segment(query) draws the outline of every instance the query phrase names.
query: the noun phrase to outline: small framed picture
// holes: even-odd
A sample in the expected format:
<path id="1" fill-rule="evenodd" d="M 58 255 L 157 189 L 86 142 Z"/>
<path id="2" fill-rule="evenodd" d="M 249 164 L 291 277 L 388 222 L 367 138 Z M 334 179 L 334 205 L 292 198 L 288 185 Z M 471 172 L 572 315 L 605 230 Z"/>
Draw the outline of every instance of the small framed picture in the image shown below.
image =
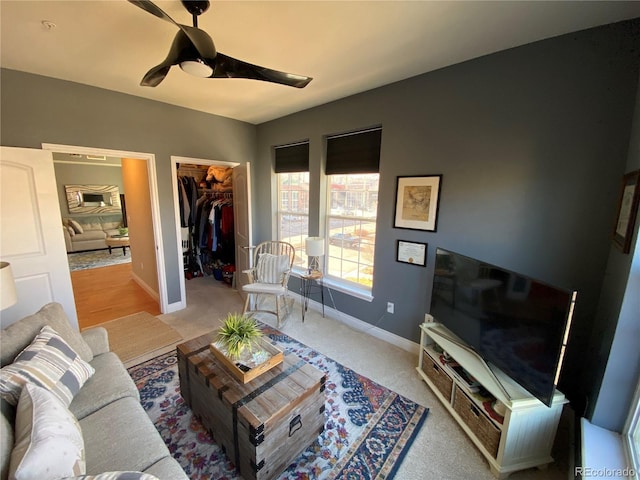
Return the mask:
<path id="1" fill-rule="evenodd" d="M 398 240 L 397 245 L 397 254 L 396 261 L 424 267 L 426 266 L 427 243 L 405 241 L 403 240 Z"/>
<path id="2" fill-rule="evenodd" d="M 435 232 L 437 227 L 437 219 L 439 204 L 439 197 L 442 175 L 430 175 L 426 176 L 405 177 L 403 176 L 397 178 L 397 195 L 395 208 L 394 225 L 395 228 L 402 228 L 431 231 Z"/>
<path id="3" fill-rule="evenodd" d="M 640 198 L 640 170 L 636 170 L 623 176 L 622 184 L 619 199 L 615 228 L 613 234 L 613 244 L 624 253 L 629 253 L 631 241 L 634 230 L 636 215 Z"/>

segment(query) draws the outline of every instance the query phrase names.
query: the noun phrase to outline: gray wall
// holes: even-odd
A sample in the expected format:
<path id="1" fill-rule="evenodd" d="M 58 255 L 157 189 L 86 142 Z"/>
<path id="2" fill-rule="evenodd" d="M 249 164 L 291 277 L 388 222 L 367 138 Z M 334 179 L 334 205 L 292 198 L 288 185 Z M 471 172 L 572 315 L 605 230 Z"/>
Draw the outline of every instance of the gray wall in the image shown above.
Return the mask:
<path id="1" fill-rule="evenodd" d="M 638 74 L 638 21 L 567 35 L 490 55 L 259 125 L 256 176 L 268 178 L 272 170 L 271 146 L 309 137 L 312 179 L 320 179 L 325 135 L 378 124 L 382 125 L 381 175 L 373 293 L 374 301 L 370 303 L 334 292 L 334 297 L 339 310 L 418 342 L 418 326 L 429 309 L 435 247 L 443 247 L 517 271 L 555 285 L 579 291 L 575 321 L 561 388 L 578 403 L 583 403 L 590 386 L 580 387 L 581 371 L 611 244 L 611 230 L 620 180 L 625 168 Z M 435 233 L 392 228 L 397 175 L 443 174 L 438 229 Z M 395 262 L 395 242 L 399 239 L 429 243 L 427 269 Z M 255 216 L 257 241 L 273 235 L 270 216 Z M 267 182 L 256 185 L 256 204 L 270 205 L 273 193 Z M 383 318 L 388 300 L 395 303 L 396 313 Z M 318 198 L 311 206 L 311 225 L 319 210 Z"/>
<path id="2" fill-rule="evenodd" d="M 124 194 L 122 171 L 121 167 L 90 165 L 63 163 L 54 163 L 54 167 L 56 178 L 57 189 L 61 212 L 63 217 L 76 216 L 81 217 L 78 214 L 70 215 L 66 195 L 65 185 L 77 184 L 86 185 L 114 185 L 118 186 L 120 194 Z"/>
<path id="3" fill-rule="evenodd" d="M 624 254 L 615 248 L 611 248 L 592 335 L 588 350 L 593 353 L 590 357 L 590 362 L 585 370 L 586 382 L 591 378 L 595 386 L 588 403 L 587 415 L 594 424 L 615 431 L 622 431 L 636 387 L 640 378 L 640 349 L 637 342 L 640 337 L 640 244 L 638 240 L 640 225 L 640 209 L 637 215 L 630 254 Z M 640 87 L 639 85 L 627 165 L 625 172 L 632 172 L 640 169 Z"/>
<path id="4" fill-rule="evenodd" d="M 151 153 L 155 154 L 160 205 L 162 233 L 167 272 L 168 300 L 170 304 L 180 300 L 179 278 L 181 274 L 174 259 L 180 254 L 176 240 L 170 165 L 170 155 L 213 159 L 243 163 L 254 160 L 256 141 L 256 126 L 242 122 L 84 85 L 10 70 L 2 69 L 0 76 L 0 123 L 2 127 L 1 143 L 6 146 L 41 148 L 41 143 L 52 143 Z"/>

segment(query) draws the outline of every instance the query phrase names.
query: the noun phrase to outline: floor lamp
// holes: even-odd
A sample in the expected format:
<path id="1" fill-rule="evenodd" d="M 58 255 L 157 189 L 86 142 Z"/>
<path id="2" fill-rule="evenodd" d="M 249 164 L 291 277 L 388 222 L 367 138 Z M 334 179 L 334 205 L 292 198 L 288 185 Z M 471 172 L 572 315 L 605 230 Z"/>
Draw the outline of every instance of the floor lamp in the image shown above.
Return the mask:
<path id="1" fill-rule="evenodd" d="M 320 237 L 307 237 L 305 241 L 305 247 L 306 253 L 309 258 L 309 264 L 308 268 L 310 273 L 317 272 L 321 272 L 319 257 L 324 256 L 324 247 L 325 243 L 324 238 Z"/>
<path id="2" fill-rule="evenodd" d="M 13 276 L 10 264 L 7 262 L 0 262 L 0 311 L 8 308 L 17 303 L 17 295 Z"/>

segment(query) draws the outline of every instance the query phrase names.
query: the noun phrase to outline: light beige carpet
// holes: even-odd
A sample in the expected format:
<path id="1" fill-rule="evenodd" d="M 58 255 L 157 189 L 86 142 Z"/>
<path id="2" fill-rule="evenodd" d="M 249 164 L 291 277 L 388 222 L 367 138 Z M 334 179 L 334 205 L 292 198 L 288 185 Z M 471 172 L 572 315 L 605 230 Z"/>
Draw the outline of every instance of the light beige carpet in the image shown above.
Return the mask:
<path id="1" fill-rule="evenodd" d="M 147 312 L 141 312 L 127 316 L 98 325 L 107 329 L 111 351 L 117 354 L 123 363 L 125 363 L 154 351 L 181 341 L 182 337 L 176 330 Z"/>

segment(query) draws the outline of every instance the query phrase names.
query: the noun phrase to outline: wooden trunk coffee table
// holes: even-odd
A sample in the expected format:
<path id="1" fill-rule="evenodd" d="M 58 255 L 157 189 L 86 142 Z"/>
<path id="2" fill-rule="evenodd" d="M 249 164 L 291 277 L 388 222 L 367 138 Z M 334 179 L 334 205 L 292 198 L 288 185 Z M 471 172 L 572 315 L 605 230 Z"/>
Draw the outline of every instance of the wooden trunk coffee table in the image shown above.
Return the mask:
<path id="1" fill-rule="evenodd" d="M 268 480 L 277 476 L 305 449 L 314 442 L 324 429 L 325 415 L 325 402 L 324 385 L 327 377 L 323 373 L 293 354 L 285 354 L 283 362 L 245 384 L 236 379 L 209 350 L 209 344 L 215 339 L 215 333 L 210 333 L 178 345 L 177 349 L 181 394 L 193 412 L 210 432 L 215 440 L 245 479 Z"/>

